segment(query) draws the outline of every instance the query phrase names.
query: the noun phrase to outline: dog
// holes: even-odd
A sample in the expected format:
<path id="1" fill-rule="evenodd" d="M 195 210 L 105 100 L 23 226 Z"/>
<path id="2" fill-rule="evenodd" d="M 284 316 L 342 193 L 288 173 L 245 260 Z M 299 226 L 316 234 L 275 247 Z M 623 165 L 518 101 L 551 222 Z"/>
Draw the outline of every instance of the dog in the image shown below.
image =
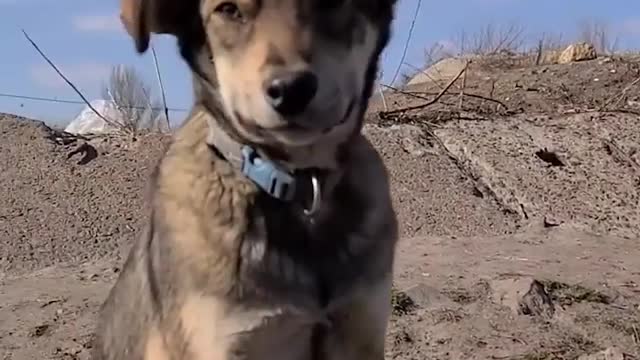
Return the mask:
<path id="1" fill-rule="evenodd" d="M 121 19 L 139 54 L 147 51 L 152 34 L 169 34 L 176 39 L 180 54 L 193 74 L 194 106 L 156 167 L 150 183 L 150 218 L 130 253 L 111 291 L 100 308 L 92 353 L 93 360 L 242 360 L 265 359 L 294 360 L 384 360 L 398 224 L 391 198 L 387 170 L 380 155 L 362 134 L 365 113 L 378 70 L 380 54 L 389 41 L 396 0 L 121 0 Z"/>

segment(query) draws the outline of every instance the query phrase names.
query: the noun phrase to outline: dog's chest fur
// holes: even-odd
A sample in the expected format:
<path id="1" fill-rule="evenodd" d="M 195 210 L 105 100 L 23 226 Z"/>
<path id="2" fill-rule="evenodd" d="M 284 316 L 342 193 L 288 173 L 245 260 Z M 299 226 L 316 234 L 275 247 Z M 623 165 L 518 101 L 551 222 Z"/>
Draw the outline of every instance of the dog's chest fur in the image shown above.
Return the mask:
<path id="1" fill-rule="evenodd" d="M 277 359 L 306 359 L 310 353 L 316 353 L 315 329 L 337 318 L 360 316 L 353 326 L 362 326 L 376 316 L 380 318 L 372 323 L 379 328 L 386 323 L 387 284 L 392 272 L 394 249 L 397 238 L 397 220 L 391 204 L 386 171 L 377 153 L 363 137 L 356 138 L 349 147 L 348 159 L 342 179 L 325 198 L 318 220 L 312 224 L 288 204 L 280 203 L 260 192 L 254 184 L 217 156 L 206 143 L 208 125 L 202 109 L 196 108 L 178 133 L 157 169 L 152 184 L 152 216 L 145 232 L 132 249 L 118 280 L 102 307 L 93 358 L 97 360 L 136 359 L 261 359 L 267 350 Z M 335 332 L 336 342 L 344 336 L 369 336 L 370 331 Z M 382 297 L 380 305 L 371 305 L 371 296 Z"/>
<path id="2" fill-rule="evenodd" d="M 287 306 L 312 312 L 321 311 L 358 288 L 385 275 L 391 266 L 396 226 L 388 195 L 384 168 L 366 141 L 352 151 L 346 172 L 330 194 L 324 199 L 322 212 L 315 222 L 310 222 L 296 208 L 269 197 L 217 156 L 205 143 L 207 125 L 204 116 L 195 115 L 181 130 L 159 167 L 154 198 L 154 219 L 155 234 L 152 246 L 161 250 L 154 252 L 164 259 L 155 263 L 162 268 L 155 270 L 168 281 L 163 283 L 181 287 L 180 293 L 198 292 L 231 300 L 236 303 Z"/>

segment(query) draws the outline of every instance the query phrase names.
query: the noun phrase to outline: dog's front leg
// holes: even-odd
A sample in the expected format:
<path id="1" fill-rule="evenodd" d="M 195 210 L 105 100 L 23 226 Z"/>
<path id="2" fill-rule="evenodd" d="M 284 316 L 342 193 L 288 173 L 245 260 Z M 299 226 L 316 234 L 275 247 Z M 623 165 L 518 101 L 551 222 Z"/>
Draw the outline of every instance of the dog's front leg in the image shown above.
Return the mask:
<path id="1" fill-rule="evenodd" d="M 308 322 L 301 321 L 279 308 L 265 307 L 252 307 L 222 298 L 217 298 L 212 296 L 194 295 L 188 297 L 180 311 L 179 320 L 182 336 L 173 347 L 183 352 L 181 356 L 174 356 L 170 360 L 261 360 L 265 359 L 284 360 L 298 360 L 307 358 L 311 326 Z M 147 360 L 164 360 L 160 358 Z"/>
<path id="2" fill-rule="evenodd" d="M 194 293 L 188 296 L 181 307 L 177 318 L 181 336 L 173 336 L 171 348 L 178 351 L 170 360 L 235 360 L 245 358 L 233 352 L 238 347 L 245 337 L 244 332 L 250 333 L 258 321 L 256 316 L 251 317 L 234 309 L 233 303 L 223 298 L 198 294 Z"/>
<path id="3" fill-rule="evenodd" d="M 324 360 L 384 360 L 386 331 L 391 309 L 391 289 L 392 275 L 390 275 L 369 287 L 348 303 L 332 313 L 332 322 L 321 350 L 325 357 L 319 356 Z"/>

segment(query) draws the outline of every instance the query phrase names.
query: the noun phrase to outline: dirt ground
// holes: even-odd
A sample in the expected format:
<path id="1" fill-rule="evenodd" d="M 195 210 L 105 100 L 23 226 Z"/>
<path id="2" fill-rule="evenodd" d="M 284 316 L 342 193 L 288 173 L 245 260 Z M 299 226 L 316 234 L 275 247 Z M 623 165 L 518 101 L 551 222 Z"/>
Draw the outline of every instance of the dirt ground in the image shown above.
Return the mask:
<path id="1" fill-rule="evenodd" d="M 629 56 L 622 58 L 604 58 L 571 64 L 521 67 L 508 62 L 477 62 L 433 105 L 402 111 L 428 102 L 446 86 L 450 79 L 428 88 L 419 85 L 373 98 L 366 133 L 384 157 L 392 178 L 393 199 L 401 221 L 402 240 L 399 245 L 393 305 L 395 311 L 389 329 L 387 359 L 518 359 L 522 360 L 565 359 L 640 359 L 640 83 L 640 59 Z M 145 202 L 147 179 L 169 138 L 147 133 L 134 138 L 101 138 L 87 142 L 50 129 L 41 123 L 4 114 L 0 118 L 0 204 L 0 354 L 3 360 L 42 359 L 86 359 L 90 348 L 94 318 L 146 216 Z"/>

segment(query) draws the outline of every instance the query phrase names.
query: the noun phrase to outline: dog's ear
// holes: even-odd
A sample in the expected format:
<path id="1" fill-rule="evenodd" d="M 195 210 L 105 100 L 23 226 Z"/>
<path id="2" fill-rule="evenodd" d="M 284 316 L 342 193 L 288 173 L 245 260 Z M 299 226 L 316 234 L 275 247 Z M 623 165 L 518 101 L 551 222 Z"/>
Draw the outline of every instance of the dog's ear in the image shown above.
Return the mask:
<path id="1" fill-rule="evenodd" d="M 139 53 L 143 53 L 148 49 L 151 33 L 179 35 L 180 31 L 180 27 L 184 25 L 186 21 L 190 20 L 187 18 L 190 7 L 187 3 L 193 3 L 193 0 L 120 0 L 120 18 L 126 30 L 134 40 L 136 48 Z"/>

